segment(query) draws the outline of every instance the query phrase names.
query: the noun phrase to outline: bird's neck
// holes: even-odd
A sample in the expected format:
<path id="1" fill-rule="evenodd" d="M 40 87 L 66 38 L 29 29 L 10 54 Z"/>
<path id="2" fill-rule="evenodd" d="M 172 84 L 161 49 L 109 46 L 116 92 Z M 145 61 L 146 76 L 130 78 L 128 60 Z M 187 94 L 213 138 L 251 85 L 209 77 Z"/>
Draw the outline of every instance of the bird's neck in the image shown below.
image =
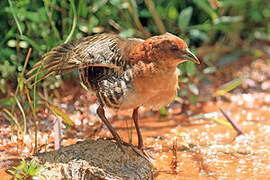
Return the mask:
<path id="1" fill-rule="evenodd" d="M 165 58 L 165 54 L 160 54 L 162 53 L 158 52 L 158 49 L 153 48 L 151 44 L 148 44 L 144 42 L 139 43 L 133 44 L 132 45 L 128 54 L 129 57 L 128 57 L 131 63 L 134 64 L 140 61 L 142 61 L 146 63 L 149 63 L 154 62 L 162 58 Z"/>
<path id="2" fill-rule="evenodd" d="M 177 59 L 171 57 L 165 52 L 163 53 L 159 52 L 160 50 L 151 46 L 151 44 L 143 43 L 134 43 L 129 46 L 128 57 L 129 61 L 131 64 L 135 64 L 139 62 L 142 62 L 146 64 L 152 63 L 153 64 L 156 66 L 162 67 L 167 70 L 170 71 L 174 72 L 178 64 L 182 63 L 182 61 L 185 62 L 185 60 Z"/>
<path id="3" fill-rule="evenodd" d="M 136 63 L 133 67 L 133 75 L 140 78 L 152 80 L 150 79 L 154 78 L 160 79 L 165 78 L 169 78 L 175 74 L 176 72 L 177 65 L 173 65 L 169 64 L 164 61 L 159 61 L 161 60 L 153 62 L 147 63 L 143 62 L 145 61 L 140 61 Z"/>

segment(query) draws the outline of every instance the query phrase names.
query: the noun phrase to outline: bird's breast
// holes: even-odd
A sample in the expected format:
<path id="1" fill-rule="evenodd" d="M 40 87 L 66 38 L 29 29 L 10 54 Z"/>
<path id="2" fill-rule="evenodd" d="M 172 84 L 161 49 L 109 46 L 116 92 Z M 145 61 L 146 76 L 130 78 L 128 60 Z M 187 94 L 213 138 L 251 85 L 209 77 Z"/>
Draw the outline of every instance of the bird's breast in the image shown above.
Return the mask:
<path id="1" fill-rule="evenodd" d="M 172 102 L 176 95 L 178 84 L 178 76 L 176 70 L 176 66 L 175 68 L 161 67 L 153 63 L 146 64 L 142 63 L 138 63 L 133 67 L 132 71 L 133 75 L 132 82 L 133 88 L 127 91 L 126 95 L 123 100 L 120 108 L 125 109 L 135 108 L 139 106 L 143 106 L 151 108 L 157 110 L 163 106 L 170 104 Z"/>

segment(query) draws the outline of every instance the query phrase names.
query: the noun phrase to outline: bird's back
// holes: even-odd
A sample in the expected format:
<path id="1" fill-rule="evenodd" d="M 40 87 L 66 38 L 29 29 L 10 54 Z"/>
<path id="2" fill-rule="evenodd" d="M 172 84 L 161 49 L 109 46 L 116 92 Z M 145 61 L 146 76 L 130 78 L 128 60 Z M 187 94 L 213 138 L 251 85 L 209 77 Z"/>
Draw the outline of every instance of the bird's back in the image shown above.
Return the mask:
<path id="1" fill-rule="evenodd" d="M 103 36 L 99 35 L 99 40 L 93 43 L 93 49 L 96 55 L 96 59 L 109 66 L 89 66 L 80 70 L 81 79 L 84 84 L 89 88 L 95 91 L 100 104 L 106 106 L 113 108 L 119 108 L 124 97 L 127 91 L 133 88 L 131 80 L 132 76 L 132 64 L 127 60 L 125 58 L 121 49 L 121 43 L 128 41 L 117 36 L 118 35 L 113 36 L 110 34 L 103 34 Z M 110 67 L 110 65 L 116 66 L 114 68 Z"/>
<path id="2" fill-rule="evenodd" d="M 126 59 L 125 55 L 129 49 L 128 49 L 132 44 L 140 42 L 142 40 L 134 39 L 130 40 L 122 38 L 120 36 L 113 34 L 100 34 L 98 35 L 85 37 L 67 44 L 64 44 L 54 48 L 49 52 L 45 54 L 43 60 L 37 63 L 30 73 L 42 66 L 42 72 L 46 72 L 44 78 L 52 74 L 61 74 L 75 70 L 79 70 L 80 76 L 83 83 L 91 90 L 95 91 L 100 104 L 115 108 L 119 108 L 122 100 L 125 95 L 128 88 L 132 88 L 131 77 L 132 79 L 132 72 L 131 70 L 133 65 Z M 36 76 L 36 74 L 28 79 L 29 80 Z"/>

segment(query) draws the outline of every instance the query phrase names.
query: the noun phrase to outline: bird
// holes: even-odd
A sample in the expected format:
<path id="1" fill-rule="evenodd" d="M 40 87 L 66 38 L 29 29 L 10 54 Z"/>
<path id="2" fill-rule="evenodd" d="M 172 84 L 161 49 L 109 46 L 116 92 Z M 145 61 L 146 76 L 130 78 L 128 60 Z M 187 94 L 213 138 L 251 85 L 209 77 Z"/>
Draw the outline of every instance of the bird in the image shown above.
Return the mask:
<path id="1" fill-rule="evenodd" d="M 174 99 L 176 95 L 178 86 L 178 79 L 177 66 L 187 61 L 192 61 L 197 64 L 201 64 L 199 60 L 189 49 L 185 41 L 177 36 L 167 32 L 164 34 L 150 37 L 145 40 L 137 38 L 123 38 L 117 34 L 107 33 L 98 34 L 81 38 L 70 43 L 65 43 L 54 48 L 50 51 L 44 54 L 42 59 L 36 63 L 32 69 L 26 75 L 32 74 L 26 81 L 27 83 L 41 73 L 45 73 L 39 81 L 44 79 L 52 75 L 59 75 L 73 71 L 78 70 L 80 79 L 86 87 L 95 92 L 99 104 L 96 112 L 100 118 L 109 130 L 119 146 L 123 145 L 124 143 L 119 135 L 105 115 L 104 107 L 121 110 L 133 109 L 132 118 L 136 128 L 138 141 L 137 148 L 143 150 L 143 138 L 139 127 L 138 118 L 138 111 L 141 106 L 155 110 L 159 110 L 161 107 L 169 105 Z M 40 70 L 33 74 L 35 70 Z"/>

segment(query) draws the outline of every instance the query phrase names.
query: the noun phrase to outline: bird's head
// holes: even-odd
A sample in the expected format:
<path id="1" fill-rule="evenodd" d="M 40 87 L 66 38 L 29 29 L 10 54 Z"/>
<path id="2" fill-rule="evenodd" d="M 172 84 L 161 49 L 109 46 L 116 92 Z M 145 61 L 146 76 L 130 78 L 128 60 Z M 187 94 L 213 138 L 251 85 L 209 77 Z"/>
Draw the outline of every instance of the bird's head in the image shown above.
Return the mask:
<path id="1" fill-rule="evenodd" d="M 190 51 L 185 41 L 178 37 L 170 33 L 164 33 L 166 34 L 151 37 L 142 42 L 139 49 L 136 49 L 137 56 L 138 55 L 145 57 L 145 61 L 153 62 L 154 61 L 163 61 L 169 64 L 173 64 L 177 65 L 181 63 L 185 62 L 188 60 L 190 60 L 198 64 L 200 64 L 200 62 L 198 58 Z"/>
<path id="2" fill-rule="evenodd" d="M 166 58 L 164 59 L 172 60 L 177 63 L 179 64 L 188 60 L 190 60 L 194 62 L 195 63 L 200 64 L 200 62 L 198 58 L 190 51 L 185 41 L 178 37 L 170 33 L 166 33 L 158 36 L 154 36 L 146 40 L 145 43 L 149 44 L 152 50 L 151 51 L 157 55 L 154 55 L 161 58 L 162 59 Z"/>

